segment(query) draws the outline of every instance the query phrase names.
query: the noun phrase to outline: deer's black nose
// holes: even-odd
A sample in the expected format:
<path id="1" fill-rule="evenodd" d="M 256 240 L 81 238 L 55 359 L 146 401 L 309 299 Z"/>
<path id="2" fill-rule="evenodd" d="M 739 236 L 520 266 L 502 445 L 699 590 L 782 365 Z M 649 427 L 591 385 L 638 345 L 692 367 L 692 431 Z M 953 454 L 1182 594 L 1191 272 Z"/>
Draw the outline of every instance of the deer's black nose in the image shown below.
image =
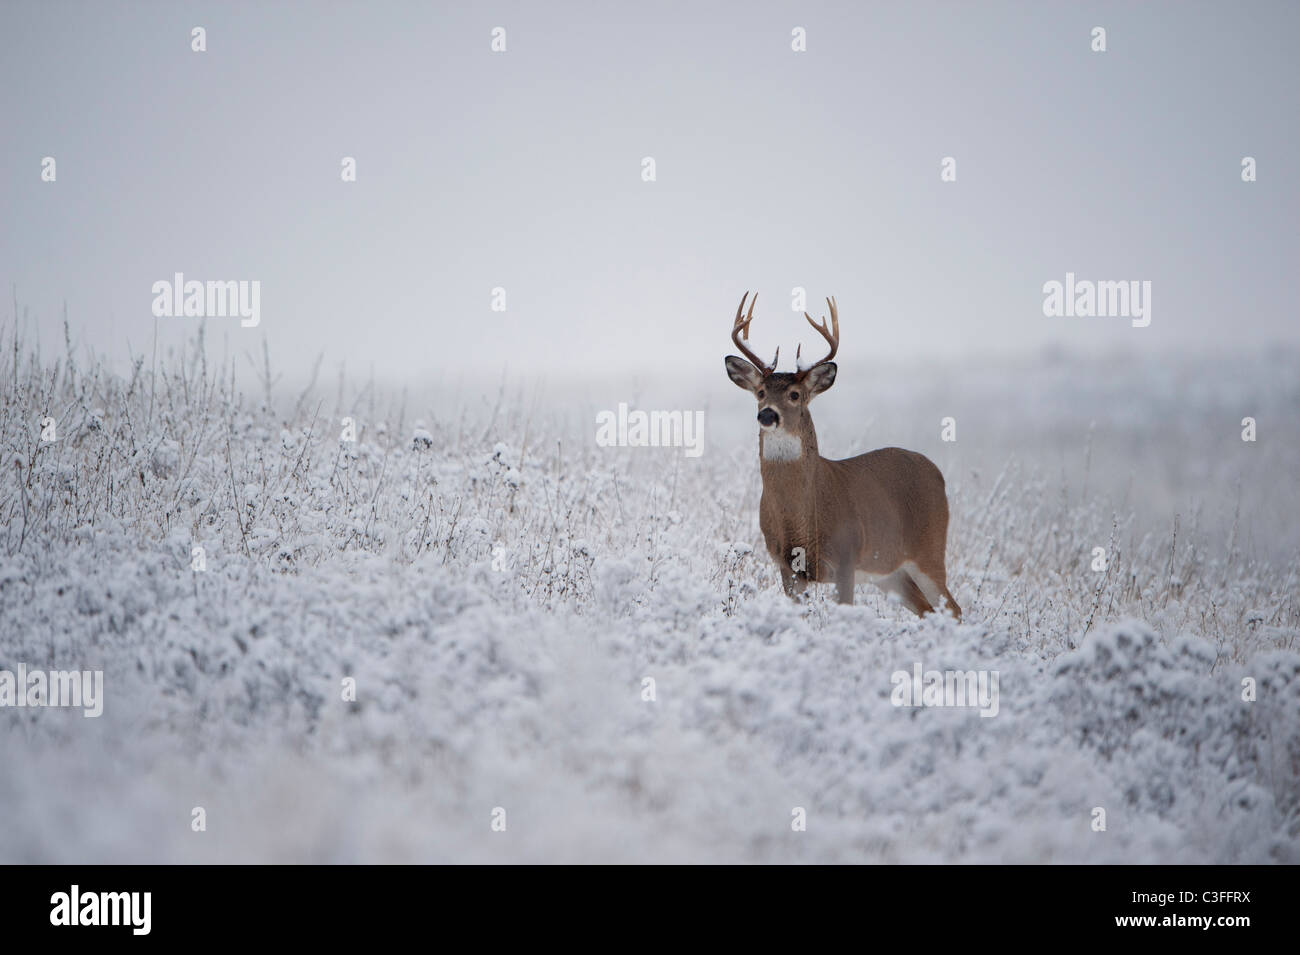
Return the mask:
<path id="1" fill-rule="evenodd" d="M 772 408 L 763 408 L 758 414 L 758 420 L 761 425 L 768 427 L 775 425 L 779 419 L 778 415 Z"/>

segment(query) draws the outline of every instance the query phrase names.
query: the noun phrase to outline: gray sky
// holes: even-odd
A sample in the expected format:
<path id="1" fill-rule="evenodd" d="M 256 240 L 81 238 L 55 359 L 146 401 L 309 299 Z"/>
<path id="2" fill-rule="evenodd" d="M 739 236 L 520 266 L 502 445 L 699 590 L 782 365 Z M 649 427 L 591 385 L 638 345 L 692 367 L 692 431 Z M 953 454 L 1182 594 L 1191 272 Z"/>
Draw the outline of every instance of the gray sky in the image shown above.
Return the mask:
<path id="1" fill-rule="evenodd" d="M 790 306 L 790 288 L 805 286 L 815 316 L 825 294 L 839 298 L 846 361 L 1021 353 L 1049 345 L 1157 354 L 1186 347 L 1218 350 L 1300 339 L 1293 307 L 1300 202 L 1297 185 L 1300 5 L 1289 3 L 994 4 L 598 3 L 6 3 L 0 6 L 0 277 L 30 309 L 47 347 L 58 343 L 64 299 L 78 339 L 117 359 L 148 349 L 154 332 L 151 284 L 181 270 L 188 278 L 261 281 L 261 327 L 214 319 L 210 340 L 258 351 L 264 334 L 282 371 L 299 372 L 320 352 L 357 373 L 440 378 L 454 367 L 526 370 L 600 364 L 603 373 L 720 369 L 734 307 L 745 289 L 761 291 L 756 350 L 814 340 Z M 1123 318 L 1044 318 L 1042 284 L 1070 271 L 1082 278 L 1152 282 L 1152 325 L 1135 329 Z M 193 332 L 195 319 L 162 319 L 163 343 Z M 341 157 L 357 157 L 358 182 L 340 181 Z M 1258 182 L 1241 182 L 1241 157 L 1257 158 Z M 190 51 L 191 27 L 207 29 L 207 53 Z M 1090 51 L 1092 27 L 1106 27 L 1108 52 Z M 957 182 L 940 182 L 942 157 L 956 157 Z M 507 312 L 489 310 L 492 287 L 507 289 Z M 507 29 L 507 53 L 490 52 L 494 26 Z M 791 29 L 807 28 L 807 53 L 791 51 Z M 57 159 L 57 183 L 39 179 L 45 155 Z M 655 157 L 658 181 L 641 181 L 643 156 Z"/>

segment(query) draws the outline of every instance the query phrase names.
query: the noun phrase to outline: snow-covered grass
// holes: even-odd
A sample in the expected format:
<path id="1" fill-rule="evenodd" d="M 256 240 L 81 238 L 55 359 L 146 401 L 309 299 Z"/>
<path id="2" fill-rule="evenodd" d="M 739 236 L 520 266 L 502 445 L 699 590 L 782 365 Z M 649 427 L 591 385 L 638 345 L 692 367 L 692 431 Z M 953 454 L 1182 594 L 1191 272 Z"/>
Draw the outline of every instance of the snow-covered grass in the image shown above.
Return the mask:
<path id="1" fill-rule="evenodd" d="M 1300 861 L 1300 678 L 1296 472 L 1300 472 L 1300 400 L 1292 356 L 1151 362 L 1051 361 L 994 369 L 851 370 L 814 408 L 823 452 L 837 457 L 892 443 L 927 452 L 945 472 L 953 512 L 948 575 L 966 619 L 915 618 L 867 587 L 847 609 L 819 589 L 804 606 L 785 599 L 757 531 L 758 479 L 752 401 L 724 379 L 645 386 L 504 379 L 499 389 L 448 387 L 417 394 L 377 383 L 285 386 L 268 356 L 213 359 L 198 336 L 184 354 L 142 359 L 123 377 L 69 346 L 54 360 L 9 331 L 0 370 L 0 668 L 103 669 L 107 702 L 99 720 L 56 709 L 0 709 L 0 817 L 10 821 L 0 861 Z M 653 408 L 708 408 L 706 453 L 690 459 L 679 449 L 597 447 L 594 412 L 622 401 Z M 999 671 L 1000 712 L 893 706 L 891 673 L 923 668 Z M 1241 417 L 1258 418 L 1259 441 L 1241 441 Z M 955 417 L 958 441 L 940 441 L 940 417 Z M 207 831 L 191 831 L 191 810 L 205 808 Z M 807 810 L 807 831 L 791 830 L 793 808 Z M 342 699 L 343 678 L 356 679 L 356 702 Z M 1106 570 L 1092 570 L 1095 547 L 1106 549 Z"/>

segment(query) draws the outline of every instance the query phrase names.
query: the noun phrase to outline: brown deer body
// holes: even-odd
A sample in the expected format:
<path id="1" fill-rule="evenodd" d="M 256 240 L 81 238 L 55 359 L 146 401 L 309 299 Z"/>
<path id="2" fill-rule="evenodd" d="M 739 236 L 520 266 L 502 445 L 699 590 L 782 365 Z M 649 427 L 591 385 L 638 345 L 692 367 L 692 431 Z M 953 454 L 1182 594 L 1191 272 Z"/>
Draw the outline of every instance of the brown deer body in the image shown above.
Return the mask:
<path id="1" fill-rule="evenodd" d="M 832 327 L 806 319 L 831 345 L 827 357 L 793 374 L 776 372 L 777 358 L 764 365 L 746 346 L 754 302 L 745 316 L 743 298 L 733 326 L 733 341 L 749 361 L 731 355 L 726 359 L 727 374 L 737 385 L 754 393 L 759 402 L 761 495 L 760 526 L 769 552 L 779 567 L 786 592 L 795 597 L 811 582 L 836 583 L 838 602 L 851 604 L 858 576 L 900 596 L 904 604 L 920 616 L 945 604 L 959 620 L 962 612 L 946 586 L 945 558 L 948 512 L 944 480 L 938 468 L 922 454 L 897 448 L 885 448 L 840 461 L 821 457 L 808 405 L 812 398 L 831 387 L 838 369 L 832 361 L 838 347 L 839 331 L 837 305 L 829 299 Z"/>

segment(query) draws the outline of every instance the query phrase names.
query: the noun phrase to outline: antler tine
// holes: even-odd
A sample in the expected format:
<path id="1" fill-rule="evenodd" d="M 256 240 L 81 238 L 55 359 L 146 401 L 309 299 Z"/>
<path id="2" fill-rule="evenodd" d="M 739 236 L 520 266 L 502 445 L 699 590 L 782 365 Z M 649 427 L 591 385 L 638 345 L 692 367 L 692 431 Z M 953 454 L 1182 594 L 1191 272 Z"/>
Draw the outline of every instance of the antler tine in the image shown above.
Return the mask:
<path id="1" fill-rule="evenodd" d="M 840 333 L 839 328 L 837 304 L 832 296 L 827 301 L 830 311 L 829 325 L 827 319 L 823 319 L 821 323 L 815 322 L 808 313 L 804 312 L 805 317 L 809 324 L 822 335 L 829 345 L 829 351 L 826 356 L 804 371 L 812 370 L 811 368 L 831 361 L 837 353 Z"/>
<path id="2" fill-rule="evenodd" d="M 779 347 L 777 351 L 777 356 L 770 365 L 765 363 L 752 352 L 747 346 L 750 324 L 753 319 L 754 308 L 757 300 L 757 292 L 750 302 L 748 313 L 744 311 L 749 292 L 746 292 L 737 310 L 733 326 L 732 337 L 733 343 L 750 362 L 767 374 L 775 370 L 779 356 Z"/>

